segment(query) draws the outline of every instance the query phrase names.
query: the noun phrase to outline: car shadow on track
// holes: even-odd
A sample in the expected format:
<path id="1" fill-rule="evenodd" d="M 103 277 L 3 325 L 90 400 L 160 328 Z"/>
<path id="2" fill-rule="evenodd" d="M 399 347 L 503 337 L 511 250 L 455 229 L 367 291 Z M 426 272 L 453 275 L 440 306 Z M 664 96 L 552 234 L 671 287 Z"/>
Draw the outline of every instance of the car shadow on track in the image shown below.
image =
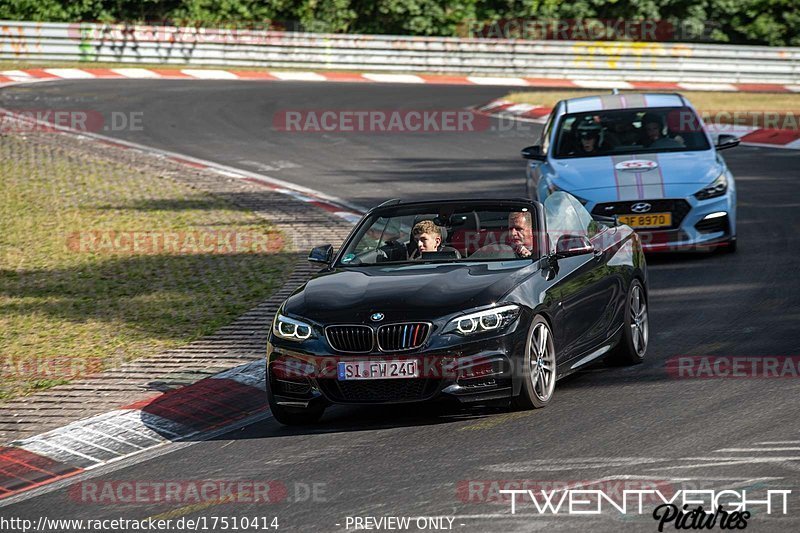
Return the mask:
<path id="1" fill-rule="evenodd" d="M 454 401 L 416 404 L 331 406 L 320 422 L 309 426 L 284 427 L 270 416 L 264 388 L 223 377 L 207 378 L 190 386 L 167 391 L 160 396 L 129 407 L 140 411 L 141 420 L 152 431 L 171 441 L 187 441 L 222 439 L 228 440 L 278 437 L 292 435 L 308 435 L 341 432 L 372 431 L 407 427 L 440 425 L 487 419 L 512 412 L 509 400 L 501 400 L 474 405 L 463 405 Z M 584 393 L 586 389 L 632 384 L 641 385 L 670 379 L 661 364 L 622 368 L 601 362 L 559 381 L 557 401 L 570 401 L 570 396 Z M 226 428 L 235 428 L 254 419 L 262 420 L 249 425 L 243 430 L 238 428 L 226 433 Z"/>
<path id="2" fill-rule="evenodd" d="M 219 436 L 218 440 L 247 439 L 260 439 L 289 436 L 388 430 L 407 427 L 440 426 L 455 424 L 454 430 L 460 429 L 465 422 L 494 424 L 496 418 L 498 424 L 507 415 L 520 412 L 513 409 L 507 400 L 491 403 L 469 406 L 448 403 L 434 404 L 416 404 L 361 406 L 334 406 L 329 408 L 321 420 L 313 425 L 299 426 L 283 426 L 273 419 L 263 421 L 238 431 Z M 623 384 L 646 384 L 662 382 L 670 378 L 662 367 L 647 368 L 643 366 L 621 368 L 603 363 L 599 363 L 584 371 L 573 374 L 559 381 L 555 403 L 573 401 L 573 397 L 585 394 L 586 388 L 607 387 Z M 540 411 L 545 414 L 551 407 L 542 410 L 534 410 L 530 414 L 534 416 Z"/>

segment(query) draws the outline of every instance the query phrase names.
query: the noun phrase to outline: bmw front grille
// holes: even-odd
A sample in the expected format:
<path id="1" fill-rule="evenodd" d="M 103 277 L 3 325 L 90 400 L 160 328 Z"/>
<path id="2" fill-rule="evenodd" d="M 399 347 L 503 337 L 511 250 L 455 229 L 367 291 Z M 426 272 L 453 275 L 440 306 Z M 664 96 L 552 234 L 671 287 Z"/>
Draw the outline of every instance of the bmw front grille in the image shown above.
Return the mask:
<path id="1" fill-rule="evenodd" d="M 381 351 L 399 351 L 415 349 L 421 346 L 425 341 L 430 330 L 430 325 L 426 323 L 401 323 L 380 326 L 378 330 L 378 346 Z"/>
<path id="2" fill-rule="evenodd" d="M 341 326 L 330 326 L 325 329 L 326 338 L 333 349 L 337 351 L 349 353 L 367 353 L 372 351 L 374 344 L 373 339 L 374 335 L 372 327 L 362 325 L 345 325 Z"/>
<path id="3" fill-rule="evenodd" d="M 376 339 L 378 351 L 384 352 L 394 352 L 411 350 L 421 347 L 426 341 L 431 330 L 431 324 L 423 322 L 412 322 L 381 325 L 376 331 L 373 327 L 365 325 L 342 325 L 328 326 L 325 330 L 327 341 L 334 350 L 345 353 L 368 353 L 374 350 Z"/>

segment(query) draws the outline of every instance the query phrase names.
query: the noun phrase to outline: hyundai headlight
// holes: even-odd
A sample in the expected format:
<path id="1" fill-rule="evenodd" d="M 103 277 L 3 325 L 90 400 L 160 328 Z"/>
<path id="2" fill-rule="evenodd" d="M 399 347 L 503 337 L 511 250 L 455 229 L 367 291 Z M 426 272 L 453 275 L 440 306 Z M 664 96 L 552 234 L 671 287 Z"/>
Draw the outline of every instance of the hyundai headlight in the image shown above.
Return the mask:
<path id="1" fill-rule="evenodd" d="M 728 181 L 725 173 L 721 173 L 711 184 L 699 191 L 693 195 L 699 200 L 703 200 L 721 196 L 726 193 L 728 186 Z"/>
<path id="2" fill-rule="evenodd" d="M 312 331 L 312 326 L 305 322 L 287 317 L 281 314 L 277 314 L 273 324 L 273 332 L 276 336 L 286 340 L 299 341 L 303 341 L 311 337 Z"/>
<path id="3" fill-rule="evenodd" d="M 518 317 L 520 313 L 520 306 L 513 304 L 509 304 L 486 310 L 463 315 L 450 321 L 444 329 L 442 333 L 452 333 L 466 336 L 491 331 L 498 331 L 503 329 L 513 323 Z"/>

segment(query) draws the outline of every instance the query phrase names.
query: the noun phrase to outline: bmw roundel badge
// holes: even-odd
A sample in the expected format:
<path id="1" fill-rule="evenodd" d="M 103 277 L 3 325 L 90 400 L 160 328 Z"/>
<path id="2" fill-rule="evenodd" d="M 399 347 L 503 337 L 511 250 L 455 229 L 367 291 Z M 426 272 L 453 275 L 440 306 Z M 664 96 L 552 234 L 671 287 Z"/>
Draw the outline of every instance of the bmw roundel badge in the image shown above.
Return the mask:
<path id="1" fill-rule="evenodd" d="M 379 322 L 383 320 L 386 316 L 382 313 L 378 312 L 374 313 L 370 316 L 371 320 L 375 322 Z"/>

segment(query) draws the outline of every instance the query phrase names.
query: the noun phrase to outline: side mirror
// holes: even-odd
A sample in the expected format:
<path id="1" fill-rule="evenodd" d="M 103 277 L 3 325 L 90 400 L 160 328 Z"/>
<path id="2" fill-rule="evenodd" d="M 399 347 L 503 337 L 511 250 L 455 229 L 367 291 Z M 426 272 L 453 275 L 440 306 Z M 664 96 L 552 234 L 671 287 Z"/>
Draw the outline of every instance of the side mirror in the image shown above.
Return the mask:
<path id="1" fill-rule="evenodd" d="M 720 134 L 717 139 L 716 146 L 716 150 L 722 150 L 732 148 L 738 146 L 740 143 L 740 139 L 734 135 L 726 134 Z"/>
<path id="2" fill-rule="evenodd" d="M 538 144 L 521 149 L 521 158 L 531 160 L 546 161 L 546 156 L 541 153 L 541 148 Z"/>
<path id="3" fill-rule="evenodd" d="M 594 252 L 594 248 L 588 238 L 582 235 L 565 234 L 558 238 L 556 245 L 556 258 L 563 258 L 570 257 L 592 253 Z"/>
<path id="4" fill-rule="evenodd" d="M 308 261 L 314 263 L 319 263 L 328 265 L 332 262 L 333 254 L 333 247 L 329 244 L 324 245 L 313 248 L 309 254 Z"/>

